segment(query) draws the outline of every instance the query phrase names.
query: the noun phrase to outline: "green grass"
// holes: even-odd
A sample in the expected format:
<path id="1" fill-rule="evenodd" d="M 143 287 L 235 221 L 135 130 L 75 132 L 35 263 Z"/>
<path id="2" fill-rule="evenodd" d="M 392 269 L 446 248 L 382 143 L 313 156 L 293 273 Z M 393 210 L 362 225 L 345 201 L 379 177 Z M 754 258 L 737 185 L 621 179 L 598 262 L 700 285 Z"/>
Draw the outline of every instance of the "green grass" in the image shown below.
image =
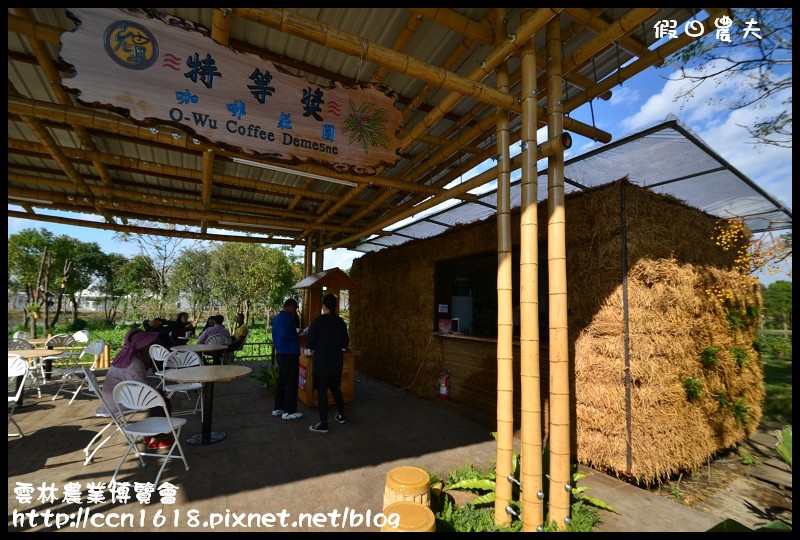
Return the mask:
<path id="1" fill-rule="evenodd" d="M 782 353 L 777 354 L 769 349 L 761 354 L 764 367 L 764 373 L 766 396 L 763 408 L 763 419 L 792 424 L 792 367 L 791 342 L 789 342 L 788 354 Z M 775 338 L 767 338 L 768 341 Z"/>

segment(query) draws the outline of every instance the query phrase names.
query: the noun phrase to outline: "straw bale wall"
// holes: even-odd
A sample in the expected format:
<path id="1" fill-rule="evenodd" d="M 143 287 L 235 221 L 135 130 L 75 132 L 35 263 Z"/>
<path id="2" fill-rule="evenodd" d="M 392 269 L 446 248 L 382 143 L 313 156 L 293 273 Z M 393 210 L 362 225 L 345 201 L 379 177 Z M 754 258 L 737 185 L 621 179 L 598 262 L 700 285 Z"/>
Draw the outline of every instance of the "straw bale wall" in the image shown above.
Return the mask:
<path id="1" fill-rule="evenodd" d="M 764 392 L 762 363 L 754 347 L 761 301 L 759 287 L 734 270 L 735 253 L 722 251 L 713 240 L 716 219 L 671 197 L 659 195 L 623 180 L 566 198 L 566 226 L 568 302 L 573 452 L 579 462 L 646 483 L 656 482 L 676 472 L 690 470 L 751 434 L 760 420 Z M 362 286 L 351 292 L 352 341 L 361 352 L 358 369 L 424 397 L 434 398 L 440 369 L 453 366 L 451 398 L 495 414 L 496 362 L 492 340 L 471 346 L 469 341 L 436 336 L 432 332 L 435 262 L 496 249 L 496 223 L 493 218 L 480 223 L 455 227 L 443 235 L 368 254 L 354 261 L 350 276 Z M 543 420 L 547 418 L 547 336 L 542 334 L 541 373 Z M 539 239 L 546 237 L 546 204 L 539 204 Z M 519 212 L 512 214 L 513 243 L 518 246 Z M 715 347 L 715 365 L 703 365 L 703 355 Z M 519 381 L 515 381 L 515 417 L 519 415 Z M 728 293 L 724 301 L 707 291 L 715 287 Z M 628 270 L 623 279 L 623 237 Z M 515 379 L 519 374 L 518 350 L 515 346 Z M 687 385 L 700 391 L 690 400 Z"/>

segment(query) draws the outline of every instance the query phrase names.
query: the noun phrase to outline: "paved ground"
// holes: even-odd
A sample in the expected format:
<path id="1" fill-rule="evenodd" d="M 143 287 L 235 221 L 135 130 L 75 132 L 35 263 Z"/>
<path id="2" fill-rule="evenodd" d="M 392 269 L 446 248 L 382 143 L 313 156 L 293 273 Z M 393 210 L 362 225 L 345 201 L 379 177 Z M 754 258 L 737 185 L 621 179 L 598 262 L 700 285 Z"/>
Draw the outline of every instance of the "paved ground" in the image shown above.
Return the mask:
<path id="1" fill-rule="evenodd" d="M 223 532 L 266 530 L 268 523 L 246 525 L 235 520 L 242 514 L 287 517 L 272 524 L 271 530 L 333 531 L 377 531 L 376 516 L 381 512 L 386 473 L 398 465 L 418 466 L 442 476 L 469 463 L 484 468 L 492 465 L 495 450 L 492 421 L 451 401 L 425 400 L 356 372 L 355 400 L 347 406 L 347 424 L 332 423 L 329 434 L 310 433 L 308 426 L 316 421 L 317 411 L 300 404 L 304 419 L 286 422 L 270 416 L 274 395 L 249 378 L 216 385 L 213 428 L 227 432 L 227 440 L 208 446 L 183 445 L 191 468 L 187 472 L 177 460 L 169 465 L 161 479 L 177 486 L 174 504 L 165 504 L 157 492 L 150 503 L 111 501 L 107 488 L 104 502 L 88 503 L 88 485 L 108 483 L 124 449 L 120 436 L 99 451 L 94 462 L 84 467 L 84 446 L 105 422 L 92 416 L 97 400 L 83 396 L 70 405 L 63 396 L 52 402 L 46 393 L 35 406 L 16 411 L 15 417 L 28 436 L 8 440 L 8 501 L 9 531 L 56 531 L 55 517 L 48 526 L 40 514 L 31 525 L 32 510 L 75 515 L 65 527 L 69 530 L 191 531 L 208 530 Z M 588 494 L 618 508 L 620 515 L 604 512 L 600 532 L 651 531 L 705 531 L 722 521 L 716 516 L 676 503 L 586 468 L 589 476 L 578 484 L 592 488 Z M 118 480 L 142 483 L 153 482 L 158 468 L 153 460 L 141 469 L 134 457 L 128 459 Z M 64 490 L 71 482 L 81 486 L 79 502 L 64 502 Z M 181 440 L 200 430 L 200 418 L 190 416 Z M 56 500 L 39 499 L 41 485 L 56 487 Z M 20 487 L 32 486 L 33 501 L 19 502 Z M 317 514 L 318 523 L 296 523 L 302 513 Z M 347 516 L 344 524 L 332 525 L 330 514 L 336 511 Z M 122 518 L 133 522 L 118 525 Z"/>

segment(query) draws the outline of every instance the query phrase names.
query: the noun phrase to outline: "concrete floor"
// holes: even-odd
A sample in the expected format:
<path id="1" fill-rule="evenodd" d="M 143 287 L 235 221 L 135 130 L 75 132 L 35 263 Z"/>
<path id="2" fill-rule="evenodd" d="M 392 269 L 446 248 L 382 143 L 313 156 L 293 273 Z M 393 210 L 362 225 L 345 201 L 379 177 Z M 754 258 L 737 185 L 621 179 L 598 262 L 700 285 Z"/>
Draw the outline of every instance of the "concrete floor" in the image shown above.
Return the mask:
<path id="1" fill-rule="evenodd" d="M 183 444 L 191 470 L 185 471 L 180 461 L 170 462 L 160 480 L 176 486 L 175 503 L 164 502 L 156 491 L 149 503 L 112 501 L 107 486 L 125 448 L 119 435 L 97 453 L 94 462 L 84 466 L 84 446 L 106 422 L 93 416 L 98 400 L 83 395 L 70 406 L 64 395 L 51 402 L 52 394 L 26 396 L 38 404 L 17 411 L 14 416 L 27 436 L 8 440 L 8 531 L 52 531 L 62 527 L 68 530 L 185 531 L 199 530 L 221 532 L 268 530 L 330 531 L 379 531 L 386 473 L 401 465 L 416 466 L 442 476 L 469 463 L 484 469 L 493 466 L 495 451 L 492 420 L 451 401 L 425 400 L 357 372 L 353 402 L 346 406 L 347 424 L 332 422 L 335 409 L 329 410 L 331 431 L 326 434 L 313 433 L 307 428 L 317 420 L 317 410 L 298 405 L 305 417 L 291 422 L 270 416 L 274 395 L 249 377 L 215 385 L 213 429 L 228 434 L 224 441 L 206 446 Z M 583 468 L 589 476 L 578 484 L 592 488 L 587 494 L 614 506 L 621 514 L 602 512 L 603 523 L 598 530 L 604 532 L 645 531 L 707 531 L 721 519 L 647 492 L 600 473 Z M 152 483 L 160 465 L 149 459 L 144 469 L 133 456 L 128 458 L 117 481 Z M 180 440 L 201 430 L 200 417 L 189 416 Z M 76 483 L 81 493 L 77 502 L 64 501 L 64 488 Z M 67 525 L 46 524 L 42 513 L 48 511 L 61 514 Z M 100 503 L 87 502 L 91 483 L 107 496 Z M 41 498 L 42 486 L 55 486 L 56 500 Z M 261 523 L 242 523 L 238 517 L 260 515 Z M 33 491 L 30 503 L 19 500 L 26 486 Z M 302 514 L 316 514 L 318 522 L 299 522 Z M 266 522 L 273 514 L 276 522 Z"/>

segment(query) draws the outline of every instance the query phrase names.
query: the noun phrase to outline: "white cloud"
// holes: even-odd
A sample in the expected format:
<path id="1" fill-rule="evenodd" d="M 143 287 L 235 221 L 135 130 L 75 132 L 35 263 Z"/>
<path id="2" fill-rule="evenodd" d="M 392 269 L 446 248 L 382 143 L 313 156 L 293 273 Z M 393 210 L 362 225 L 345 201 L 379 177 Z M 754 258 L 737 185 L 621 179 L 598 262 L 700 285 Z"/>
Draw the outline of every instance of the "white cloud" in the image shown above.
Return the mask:
<path id="1" fill-rule="evenodd" d="M 743 88 L 748 88 L 753 82 L 743 77 L 726 79 L 721 83 L 709 80 L 693 91 L 691 98 L 675 100 L 676 95 L 686 90 L 686 81 L 666 80 L 660 90 L 654 94 L 634 113 L 621 121 L 620 125 L 630 132 L 637 131 L 646 125 L 663 120 L 671 111 L 685 125 L 694 131 L 708 146 L 754 182 L 762 189 L 791 209 L 792 203 L 792 155 L 790 149 L 755 143 L 745 126 L 752 127 L 757 120 L 773 116 L 786 109 L 782 101 L 786 96 L 775 96 L 743 109 L 731 110 L 732 100 L 737 99 Z M 701 73 L 696 70 L 688 73 L 695 75 Z"/>

